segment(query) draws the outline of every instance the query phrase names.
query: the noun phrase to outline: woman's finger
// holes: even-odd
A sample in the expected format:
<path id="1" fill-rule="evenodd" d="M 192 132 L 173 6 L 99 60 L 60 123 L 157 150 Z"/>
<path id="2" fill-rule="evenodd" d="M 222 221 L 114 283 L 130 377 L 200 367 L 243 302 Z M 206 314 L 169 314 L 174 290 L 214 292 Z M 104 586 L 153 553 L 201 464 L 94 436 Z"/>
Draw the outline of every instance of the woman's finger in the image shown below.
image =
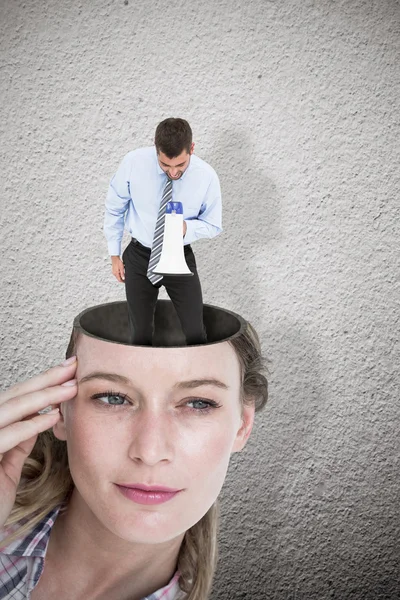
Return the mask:
<path id="1" fill-rule="evenodd" d="M 16 447 L 21 443 L 53 426 L 58 420 L 60 416 L 59 409 L 56 413 L 48 413 L 41 415 L 37 415 L 28 420 L 24 421 L 15 422 L 6 427 L 1 430 L 0 441 L 0 455 L 5 453 Z"/>
<path id="2" fill-rule="evenodd" d="M 0 405 L 0 437 L 3 437 L 3 428 L 11 424 L 31 416 L 51 405 L 53 406 L 66 401 L 70 400 L 75 397 L 77 390 L 76 380 L 72 380 L 65 383 L 70 383 L 73 385 L 60 385 L 43 389 L 18 397 L 14 397 Z"/>
<path id="3" fill-rule="evenodd" d="M 53 386 L 59 385 L 73 378 L 77 366 L 76 357 L 72 357 L 62 364 L 51 368 L 40 374 L 29 379 L 24 382 L 15 385 L 0 393 L 0 405 L 7 401 L 11 398 L 18 397 Z"/>
<path id="4" fill-rule="evenodd" d="M 2 455 L 1 462 L 1 468 L 3 469 L 5 476 L 11 479 L 16 489 L 19 483 L 24 463 L 32 451 L 38 436 L 36 435 L 19 443 L 18 445 Z"/>

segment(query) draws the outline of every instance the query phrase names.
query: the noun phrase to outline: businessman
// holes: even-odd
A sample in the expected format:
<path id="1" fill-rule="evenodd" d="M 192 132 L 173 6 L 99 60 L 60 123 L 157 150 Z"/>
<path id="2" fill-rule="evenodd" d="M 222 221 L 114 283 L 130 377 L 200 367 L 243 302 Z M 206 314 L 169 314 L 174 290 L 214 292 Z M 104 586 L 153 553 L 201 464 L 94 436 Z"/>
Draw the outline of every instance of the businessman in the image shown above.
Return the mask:
<path id="1" fill-rule="evenodd" d="M 222 212 L 220 183 L 217 174 L 209 164 L 195 155 L 191 127 L 186 120 L 179 118 L 167 118 L 156 127 L 154 146 L 137 149 L 128 153 L 123 159 L 110 184 L 106 200 L 104 230 L 112 263 L 112 272 L 119 282 L 125 282 L 131 332 L 131 343 L 139 345 L 152 345 L 154 314 L 159 288 L 164 285 L 177 313 L 188 345 L 205 343 L 207 338 L 203 323 L 203 306 L 201 286 L 197 272 L 195 257 L 191 245 L 196 239 L 216 237 L 222 230 L 221 220 Z M 171 200 L 183 203 L 183 239 L 185 259 L 194 276 L 166 275 L 162 276 L 153 272 L 161 256 L 166 202 Z M 125 227 L 132 239 L 121 257 L 121 243 Z"/>

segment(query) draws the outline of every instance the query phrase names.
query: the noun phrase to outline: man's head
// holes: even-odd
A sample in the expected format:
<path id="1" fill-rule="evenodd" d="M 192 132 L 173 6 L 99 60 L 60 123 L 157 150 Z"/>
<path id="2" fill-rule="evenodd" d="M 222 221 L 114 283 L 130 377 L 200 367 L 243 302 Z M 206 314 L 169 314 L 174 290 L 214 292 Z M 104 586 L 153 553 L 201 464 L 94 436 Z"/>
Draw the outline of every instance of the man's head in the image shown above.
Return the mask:
<path id="1" fill-rule="evenodd" d="M 179 179 L 188 167 L 190 162 L 190 157 L 194 149 L 194 144 L 192 140 L 192 131 L 189 124 L 186 120 L 179 118 L 168 118 L 161 122 L 157 127 L 155 135 L 155 144 L 159 163 L 162 170 L 172 179 Z"/>

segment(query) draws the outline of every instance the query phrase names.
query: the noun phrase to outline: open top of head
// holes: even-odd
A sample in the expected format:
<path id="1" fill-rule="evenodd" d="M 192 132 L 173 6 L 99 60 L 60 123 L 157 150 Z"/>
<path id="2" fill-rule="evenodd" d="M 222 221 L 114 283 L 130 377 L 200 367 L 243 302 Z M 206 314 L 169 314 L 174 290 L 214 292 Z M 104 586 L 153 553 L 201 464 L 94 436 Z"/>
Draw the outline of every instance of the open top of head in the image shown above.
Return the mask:
<path id="1" fill-rule="evenodd" d="M 130 334 L 127 301 L 119 301 L 99 305 L 86 309 L 77 316 L 74 321 L 74 329 L 79 331 L 85 335 L 114 343 L 130 345 Z M 205 304 L 203 308 L 203 319 L 207 334 L 207 345 L 231 340 L 240 335 L 246 330 L 247 323 L 242 317 L 230 311 L 214 306 Z M 153 347 L 178 347 L 186 345 L 185 338 L 172 302 L 168 300 L 157 300 L 154 323 Z"/>

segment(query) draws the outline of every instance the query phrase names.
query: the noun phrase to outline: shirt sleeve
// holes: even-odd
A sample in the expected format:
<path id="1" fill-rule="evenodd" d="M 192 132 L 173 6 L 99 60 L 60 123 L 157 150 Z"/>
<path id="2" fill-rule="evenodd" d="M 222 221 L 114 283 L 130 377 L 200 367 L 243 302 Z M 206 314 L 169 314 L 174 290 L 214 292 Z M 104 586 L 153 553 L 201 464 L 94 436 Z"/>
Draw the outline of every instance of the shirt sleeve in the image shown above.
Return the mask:
<path id="1" fill-rule="evenodd" d="M 185 220 L 187 226 L 187 230 L 184 239 L 184 244 L 190 244 L 200 238 L 213 238 L 222 232 L 222 206 L 221 191 L 218 177 L 215 172 L 206 193 L 205 199 L 202 204 L 198 217 Z"/>
<path id="2" fill-rule="evenodd" d="M 108 244 L 108 251 L 110 256 L 120 256 L 121 252 L 121 246 L 124 230 L 125 216 L 131 197 L 130 193 L 129 180 L 132 162 L 131 153 L 125 156 L 112 179 L 110 183 L 105 203 L 104 233 Z"/>

